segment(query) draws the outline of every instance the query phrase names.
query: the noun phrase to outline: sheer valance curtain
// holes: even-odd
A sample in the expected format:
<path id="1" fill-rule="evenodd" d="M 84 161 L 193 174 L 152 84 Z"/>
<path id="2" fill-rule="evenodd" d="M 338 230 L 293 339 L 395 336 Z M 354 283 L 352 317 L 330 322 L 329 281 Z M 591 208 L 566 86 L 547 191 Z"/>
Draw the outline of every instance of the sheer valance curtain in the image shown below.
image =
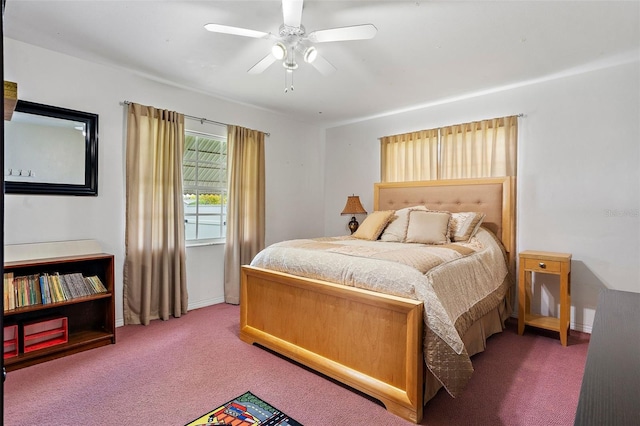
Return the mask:
<path id="1" fill-rule="evenodd" d="M 225 291 L 225 303 L 240 304 L 240 290 L 241 266 L 250 263 L 254 256 L 264 248 L 265 234 L 265 149 L 264 145 L 265 133 L 237 126 L 229 125 L 228 129 L 227 144 L 228 193 L 227 216 L 227 230 L 225 248 L 225 269 L 224 273 Z"/>
<path id="2" fill-rule="evenodd" d="M 385 182 L 508 176 L 515 176 L 517 172 L 517 116 L 498 118 L 391 136 L 380 138 L 381 150 L 381 180 Z"/>
<path id="3" fill-rule="evenodd" d="M 150 320 L 159 319 L 167 320 L 171 316 L 178 317 L 187 312 L 188 301 L 186 283 L 184 226 L 184 211 L 182 189 L 182 165 L 184 145 L 184 115 L 175 112 L 130 103 L 128 107 L 126 147 L 126 208 L 124 284 L 124 324 L 148 324 Z"/>

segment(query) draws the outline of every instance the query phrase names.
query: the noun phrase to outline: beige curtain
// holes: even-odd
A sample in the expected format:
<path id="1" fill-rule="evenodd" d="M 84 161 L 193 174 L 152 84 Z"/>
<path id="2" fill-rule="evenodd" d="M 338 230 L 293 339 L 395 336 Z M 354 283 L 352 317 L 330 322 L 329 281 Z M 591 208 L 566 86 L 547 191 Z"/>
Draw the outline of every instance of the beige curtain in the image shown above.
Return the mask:
<path id="1" fill-rule="evenodd" d="M 148 324 L 150 320 L 159 319 L 167 320 L 171 315 L 178 317 L 187 312 L 187 297 L 185 263 L 184 214 L 182 191 L 182 162 L 184 146 L 184 115 L 133 103 L 129 105 L 127 120 L 126 173 L 126 220 L 124 280 L 124 324 Z"/>
<path id="2" fill-rule="evenodd" d="M 227 151 L 228 184 L 227 231 L 225 247 L 225 302 L 233 304 L 240 304 L 240 274 L 242 265 L 249 264 L 255 255 L 264 248 L 265 224 L 265 176 L 264 133 L 236 126 L 228 126 Z"/>
<path id="3" fill-rule="evenodd" d="M 385 137 L 380 139 L 381 145 L 381 182 L 414 181 L 437 179 L 438 173 L 438 129 L 433 129 Z"/>
<path id="4" fill-rule="evenodd" d="M 517 158 L 517 116 L 498 118 L 440 128 L 441 138 L 441 158 L 440 179 L 512 176 L 516 176 Z"/>

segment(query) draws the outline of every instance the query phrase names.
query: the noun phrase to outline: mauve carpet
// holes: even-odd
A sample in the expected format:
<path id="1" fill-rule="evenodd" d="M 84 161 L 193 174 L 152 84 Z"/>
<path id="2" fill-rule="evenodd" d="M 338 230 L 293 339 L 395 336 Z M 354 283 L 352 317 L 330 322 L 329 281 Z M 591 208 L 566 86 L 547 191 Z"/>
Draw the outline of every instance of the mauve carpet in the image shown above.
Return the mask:
<path id="1" fill-rule="evenodd" d="M 4 391 L 4 425 L 159 425 L 180 426 L 236 396 L 250 391 L 307 426 L 350 425 L 405 425 L 409 423 L 389 413 L 381 406 L 361 395 L 257 347 L 239 341 L 239 307 L 221 304 L 191 311 L 183 317 L 166 321 L 153 321 L 149 326 L 127 326 L 116 329 L 118 343 L 8 373 Z M 523 336 L 518 336 L 512 322 L 504 332 L 490 338 L 486 351 L 473 357 L 475 372 L 463 396 L 454 399 L 442 390 L 425 408 L 423 425 L 573 425 L 586 357 L 589 335 L 572 331 L 568 347 L 561 347 L 556 333 L 546 334 L 527 330 Z"/>

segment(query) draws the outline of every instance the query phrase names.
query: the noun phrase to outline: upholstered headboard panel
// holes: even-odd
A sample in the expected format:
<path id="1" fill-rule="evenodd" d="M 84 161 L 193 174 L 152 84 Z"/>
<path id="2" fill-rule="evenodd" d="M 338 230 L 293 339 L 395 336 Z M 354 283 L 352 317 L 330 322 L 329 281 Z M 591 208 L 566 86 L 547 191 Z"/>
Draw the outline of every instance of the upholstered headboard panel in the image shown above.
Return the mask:
<path id="1" fill-rule="evenodd" d="M 374 210 L 394 210 L 417 205 L 423 205 L 430 209 L 455 212 L 469 211 L 484 212 L 486 216 L 482 225 L 494 232 L 503 243 L 511 259 L 515 260 L 515 213 L 514 178 L 506 177 L 497 178 L 404 182 L 376 183 L 374 187 Z"/>

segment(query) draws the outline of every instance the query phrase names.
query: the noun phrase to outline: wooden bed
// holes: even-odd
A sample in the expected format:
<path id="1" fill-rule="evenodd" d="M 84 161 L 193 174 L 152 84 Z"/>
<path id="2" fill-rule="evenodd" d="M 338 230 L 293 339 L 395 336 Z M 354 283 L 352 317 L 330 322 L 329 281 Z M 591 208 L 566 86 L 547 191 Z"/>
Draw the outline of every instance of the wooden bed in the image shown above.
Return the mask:
<path id="1" fill-rule="evenodd" d="M 251 344 L 256 343 L 298 362 L 381 401 L 389 411 L 416 424 L 422 420 L 426 386 L 427 398 L 431 398 L 440 387 L 439 383 L 424 383 L 429 374 L 425 369 L 423 355 L 423 304 L 419 301 L 243 265 L 241 287 L 240 339 Z M 379 183 L 374 185 L 374 210 L 394 210 L 416 205 L 424 205 L 431 209 L 455 212 L 468 211 L 480 211 L 486 214 L 483 225 L 497 235 L 505 247 L 509 261 L 509 267 L 513 272 L 515 261 L 515 202 L 513 178 L 486 178 L 482 179 L 387 183 Z M 470 355 L 483 349 L 470 350 Z"/>

